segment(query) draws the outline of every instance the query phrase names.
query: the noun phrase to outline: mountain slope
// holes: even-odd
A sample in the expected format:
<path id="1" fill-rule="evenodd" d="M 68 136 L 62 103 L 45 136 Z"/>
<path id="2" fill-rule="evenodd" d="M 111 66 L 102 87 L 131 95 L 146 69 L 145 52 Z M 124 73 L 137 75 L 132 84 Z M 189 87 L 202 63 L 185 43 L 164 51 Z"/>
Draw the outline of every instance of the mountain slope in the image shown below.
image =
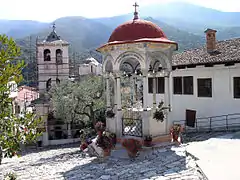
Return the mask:
<path id="1" fill-rule="evenodd" d="M 168 25 L 167 24 L 154 19 L 150 17 L 145 19 L 148 20 L 158 25 L 164 31 L 168 38 L 168 39 L 176 41 L 179 45 L 179 52 L 189 49 L 194 48 L 196 48 L 204 44 L 205 42 L 205 38 L 197 35 L 195 35 L 191 33 L 181 30 L 178 29 Z"/>
<path id="2" fill-rule="evenodd" d="M 224 40 L 232 38 L 236 38 L 240 37 L 240 26 L 236 27 L 222 28 L 220 28 L 218 30 L 217 35 L 217 39 L 220 40 Z"/>
<path id="3" fill-rule="evenodd" d="M 65 17 L 63 18 L 58 19 L 54 22 L 56 23 L 56 28 L 57 34 L 64 40 L 68 41 L 71 45 L 71 49 L 74 51 L 78 51 L 82 52 L 89 49 L 94 48 L 98 46 L 102 43 L 107 41 L 110 34 L 112 30 L 107 26 L 94 20 L 81 17 Z M 51 31 L 52 30 L 50 28 L 45 29 L 39 33 L 33 34 L 31 35 L 33 40 L 32 43 L 36 43 L 34 41 L 38 35 L 39 39 L 40 39 L 44 40 Z M 26 37 L 22 39 L 18 39 L 17 41 L 20 46 L 29 46 L 29 39 L 30 38 Z"/>
<path id="4" fill-rule="evenodd" d="M 164 17 L 176 19 L 181 19 L 179 20 L 187 22 L 191 23 L 200 24 L 208 26 L 226 26 L 224 27 L 231 26 L 239 26 L 240 24 L 239 20 L 240 18 L 240 12 L 224 12 L 191 4 L 190 3 L 180 2 L 170 2 L 172 3 L 158 4 L 154 4 L 141 8 L 140 9 L 140 14 L 143 16 L 150 16 L 158 19 L 159 18 Z"/>
<path id="5" fill-rule="evenodd" d="M 153 4 L 146 6 L 142 7 L 140 6 L 139 14 L 141 18 L 150 17 L 174 27 L 180 30 L 182 30 L 202 36 L 204 36 L 203 32 L 206 28 L 223 29 L 223 28 L 240 27 L 240 12 L 224 12 L 191 4 L 182 2 L 173 2 L 169 3 Z M 34 21 L 16 21 L 0 20 L 0 33 L 6 33 L 11 36 L 15 38 L 22 38 L 25 36 L 43 31 L 43 29 L 49 28 L 51 26 L 46 23 L 42 23 Z M 96 22 L 106 25 L 110 29 L 108 30 L 112 30 L 121 23 L 133 18 L 132 17 L 134 14 L 130 13 L 125 15 L 106 18 L 90 19 Z M 233 36 L 226 36 L 227 39 Z"/>
<path id="6" fill-rule="evenodd" d="M 44 23 L 36 21 L 24 20 L 0 20 L 0 34 L 6 34 L 14 38 L 21 38 L 30 34 L 36 33 L 41 31 L 49 26 L 49 24 L 48 23 Z"/>
<path id="7" fill-rule="evenodd" d="M 57 28 L 57 33 L 66 41 L 70 42 L 72 51 L 79 52 L 83 52 L 92 49 L 96 48 L 102 44 L 106 43 L 112 32 L 117 26 L 114 22 L 118 22 L 118 25 L 124 23 L 126 18 L 121 16 L 117 17 L 116 16 L 114 21 L 109 21 L 109 19 L 100 19 L 96 20 L 79 17 L 67 17 L 58 19 L 55 21 Z M 160 22 L 150 17 L 146 19 L 155 23 L 159 25 L 163 30 L 166 34 L 170 40 L 173 40 L 179 43 L 180 51 L 184 50 L 197 47 L 204 43 L 204 38 L 178 29 L 168 25 L 166 23 Z M 46 28 L 43 32 L 33 35 L 33 40 L 36 36 L 40 36 L 42 38 L 47 36 L 51 30 Z M 18 40 L 18 44 L 24 47 L 28 46 L 27 41 L 29 39 L 24 39 L 22 40 Z"/>

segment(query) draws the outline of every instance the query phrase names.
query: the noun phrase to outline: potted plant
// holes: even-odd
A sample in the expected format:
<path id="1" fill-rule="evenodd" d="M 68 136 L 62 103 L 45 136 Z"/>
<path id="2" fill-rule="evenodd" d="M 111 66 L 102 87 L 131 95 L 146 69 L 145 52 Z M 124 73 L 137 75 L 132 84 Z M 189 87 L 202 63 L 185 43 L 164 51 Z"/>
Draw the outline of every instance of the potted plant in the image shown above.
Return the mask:
<path id="1" fill-rule="evenodd" d="M 149 147 L 153 146 L 152 145 L 152 136 L 151 135 L 147 135 L 146 137 L 145 135 L 144 142 L 144 146 Z"/>
<path id="2" fill-rule="evenodd" d="M 135 139 L 125 139 L 122 141 L 122 145 L 125 149 L 126 148 L 128 155 L 131 158 L 135 158 L 142 147 L 142 146 L 141 142 Z"/>
<path id="3" fill-rule="evenodd" d="M 103 122 L 99 121 L 95 124 L 95 129 L 97 132 L 100 137 L 105 130 L 105 126 Z"/>
<path id="4" fill-rule="evenodd" d="M 84 130 L 80 130 L 80 142 L 81 140 L 80 148 L 82 151 L 86 149 L 87 148 L 86 137 L 86 132 Z"/>
<path id="5" fill-rule="evenodd" d="M 111 118 L 112 118 L 116 115 L 115 114 L 112 109 L 110 109 L 106 111 L 106 117 Z"/>
<path id="6" fill-rule="evenodd" d="M 164 110 L 165 112 L 165 110 L 169 110 L 171 108 L 169 107 L 162 106 L 165 104 L 163 103 L 165 102 L 161 101 L 158 106 L 156 110 L 153 115 L 153 118 L 157 120 L 158 121 L 163 122 L 165 118 Z"/>
<path id="7" fill-rule="evenodd" d="M 182 126 L 179 124 L 174 124 L 170 130 L 171 138 L 172 138 L 172 142 L 178 142 L 176 143 L 181 144 L 181 140 L 179 140 L 180 134 L 183 130 Z"/>
<path id="8" fill-rule="evenodd" d="M 96 141 L 96 145 L 101 148 L 103 149 L 104 157 L 109 156 L 111 152 L 112 147 L 113 147 L 112 143 L 112 139 L 104 132 L 103 134 L 98 136 Z"/>

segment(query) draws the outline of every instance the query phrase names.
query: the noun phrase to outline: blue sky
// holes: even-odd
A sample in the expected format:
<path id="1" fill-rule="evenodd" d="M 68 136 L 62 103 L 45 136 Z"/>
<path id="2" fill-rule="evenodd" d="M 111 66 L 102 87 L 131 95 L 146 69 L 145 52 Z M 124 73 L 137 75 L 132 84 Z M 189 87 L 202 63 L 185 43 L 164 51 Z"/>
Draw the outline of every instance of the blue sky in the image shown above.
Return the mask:
<path id="1" fill-rule="evenodd" d="M 46 22 L 50 22 L 60 17 L 69 16 L 81 16 L 90 18 L 99 17 L 106 17 L 128 13 L 134 11 L 132 6 L 136 0 L 42 0 L 38 1 L 34 0 L 3 0 L 0 4 L 0 19 L 27 20 L 36 20 Z M 240 12 L 240 0 L 137 0 L 138 4 L 142 7 L 150 4 L 157 3 L 165 3 L 171 1 L 183 1 L 223 11 L 231 11 Z"/>

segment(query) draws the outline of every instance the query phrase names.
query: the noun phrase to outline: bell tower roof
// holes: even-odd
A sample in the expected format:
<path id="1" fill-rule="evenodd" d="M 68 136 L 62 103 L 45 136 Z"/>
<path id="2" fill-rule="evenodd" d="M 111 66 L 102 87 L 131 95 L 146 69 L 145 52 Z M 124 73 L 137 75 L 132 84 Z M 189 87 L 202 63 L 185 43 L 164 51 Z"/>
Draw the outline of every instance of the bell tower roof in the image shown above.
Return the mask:
<path id="1" fill-rule="evenodd" d="M 47 36 L 46 41 L 47 42 L 51 42 L 61 40 L 60 37 L 61 36 L 58 36 L 55 30 L 56 28 L 55 23 L 53 23 L 52 28 L 52 32 Z"/>
<path id="2" fill-rule="evenodd" d="M 50 33 L 43 41 L 39 42 L 37 40 L 37 45 L 41 46 L 42 45 L 62 45 L 60 46 L 65 45 L 69 45 L 69 43 L 68 42 L 61 39 L 56 32 L 56 26 L 54 22 L 52 25 L 52 31 Z"/>

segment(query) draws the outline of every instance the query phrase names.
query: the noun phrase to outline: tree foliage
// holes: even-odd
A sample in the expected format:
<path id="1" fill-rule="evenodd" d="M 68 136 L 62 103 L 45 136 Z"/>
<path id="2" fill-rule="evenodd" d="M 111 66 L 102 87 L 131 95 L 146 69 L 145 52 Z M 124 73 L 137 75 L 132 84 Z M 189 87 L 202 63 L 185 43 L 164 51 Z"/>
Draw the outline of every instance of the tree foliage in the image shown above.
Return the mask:
<path id="1" fill-rule="evenodd" d="M 38 125 L 41 121 L 41 120 L 37 118 L 34 114 L 26 113 L 21 117 L 15 116 L 17 115 L 12 114 L 12 100 L 13 99 L 9 98 L 11 85 L 9 87 L 9 81 L 14 81 L 17 83 L 21 82 L 22 78 L 21 72 L 24 66 L 24 62 L 20 61 L 16 62 L 15 60 L 20 54 L 20 49 L 16 45 L 13 39 L 9 38 L 4 35 L 0 35 L 0 100 L 1 98 L 0 105 L 0 164 L 3 151 L 3 157 L 11 157 L 17 154 L 20 149 L 20 144 L 30 143 L 36 140 L 36 139 L 41 133 L 37 133 L 37 129 Z"/>
<path id="2" fill-rule="evenodd" d="M 79 82 L 64 81 L 57 85 L 52 88 L 51 93 L 51 100 L 55 114 L 55 117 L 63 120 L 67 122 L 81 121 L 86 123 L 90 122 L 91 125 L 94 125 L 96 121 L 100 118 L 104 119 L 102 110 L 105 108 L 103 86 L 101 77 L 95 76 L 90 76 Z M 83 121 L 86 120 L 88 121 Z"/>

